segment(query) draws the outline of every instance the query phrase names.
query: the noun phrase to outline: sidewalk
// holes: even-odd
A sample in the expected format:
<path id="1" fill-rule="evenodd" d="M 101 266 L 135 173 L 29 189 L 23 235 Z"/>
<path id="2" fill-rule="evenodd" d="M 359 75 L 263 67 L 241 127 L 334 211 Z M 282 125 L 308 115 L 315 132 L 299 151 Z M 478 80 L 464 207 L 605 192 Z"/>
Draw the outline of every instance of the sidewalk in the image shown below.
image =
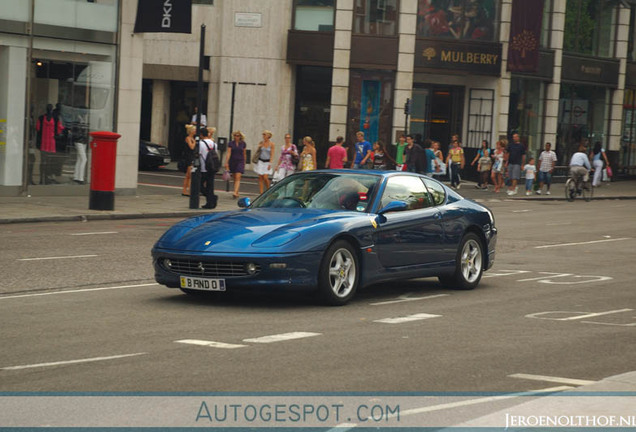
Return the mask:
<path id="1" fill-rule="evenodd" d="M 208 210 L 189 209 L 189 198 L 181 196 L 180 191 L 159 189 L 155 187 L 139 185 L 135 196 L 116 195 L 113 211 L 88 210 L 89 201 L 88 194 L 79 196 L 0 197 L 0 224 L 39 222 L 127 219 L 155 217 L 186 217 L 203 214 Z M 466 197 L 484 203 L 507 200 L 565 200 L 563 183 L 552 184 L 552 195 L 538 195 L 526 196 L 521 186 L 517 195 L 509 196 L 504 191 L 495 194 L 491 185 L 488 191 L 476 189 L 474 182 L 463 182 L 459 193 Z M 605 184 L 594 191 L 594 199 L 636 199 L 636 180 L 624 180 Z M 229 191 L 217 190 L 219 198 L 216 211 L 224 211 L 238 209 L 236 202 Z M 205 204 L 205 199 L 201 196 L 200 205 Z M 246 195 L 253 199 L 255 196 Z"/>

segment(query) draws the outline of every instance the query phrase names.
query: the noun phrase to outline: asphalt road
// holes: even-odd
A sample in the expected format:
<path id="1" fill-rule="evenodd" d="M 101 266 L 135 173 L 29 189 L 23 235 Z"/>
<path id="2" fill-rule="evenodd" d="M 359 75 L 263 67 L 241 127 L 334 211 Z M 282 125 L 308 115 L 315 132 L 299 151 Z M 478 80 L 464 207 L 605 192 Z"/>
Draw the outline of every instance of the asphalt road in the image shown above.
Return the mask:
<path id="1" fill-rule="evenodd" d="M 636 300 L 633 289 L 634 216 L 635 201 L 567 202 L 498 202 L 487 203 L 494 212 L 499 230 L 497 263 L 474 291 L 462 292 L 443 289 L 434 278 L 388 283 L 362 290 L 350 305 L 337 308 L 320 306 L 309 296 L 234 293 L 202 300 L 154 284 L 149 251 L 153 243 L 176 219 L 0 225 L 2 275 L 0 293 L 0 391 L 526 391 L 587 382 L 635 370 Z"/>

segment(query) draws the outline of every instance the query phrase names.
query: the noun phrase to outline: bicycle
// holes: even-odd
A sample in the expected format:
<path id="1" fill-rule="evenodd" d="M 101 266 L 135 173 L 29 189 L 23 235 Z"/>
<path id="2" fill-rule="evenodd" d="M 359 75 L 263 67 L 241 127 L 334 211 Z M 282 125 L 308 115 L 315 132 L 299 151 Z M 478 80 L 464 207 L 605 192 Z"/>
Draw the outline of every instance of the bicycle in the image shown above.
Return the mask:
<path id="1" fill-rule="evenodd" d="M 591 200 L 593 196 L 593 190 L 591 178 L 593 178 L 589 173 L 587 181 L 583 181 L 580 176 L 575 180 L 570 173 L 565 185 L 565 196 L 567 201 L 571 202 L 575 200 L 577 196 L 584 199 L 587 203 Z"/>

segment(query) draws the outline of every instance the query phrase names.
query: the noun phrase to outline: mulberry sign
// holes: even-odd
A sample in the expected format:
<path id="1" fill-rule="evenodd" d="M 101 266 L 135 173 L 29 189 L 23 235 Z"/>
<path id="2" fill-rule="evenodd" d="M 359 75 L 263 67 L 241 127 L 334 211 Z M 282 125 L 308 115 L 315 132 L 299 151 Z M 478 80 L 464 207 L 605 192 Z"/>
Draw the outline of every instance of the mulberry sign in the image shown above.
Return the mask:
<path id="1" fill-rule="evenodd" d="M 499 76 L 501 71 L 501 44 L 497 43 L 482 43 L 460 42 L 448 41 L 436 39 L 417 39 L 416 45 L 415 70 L 434 69 L 449 69 L 464 72 Z"/>

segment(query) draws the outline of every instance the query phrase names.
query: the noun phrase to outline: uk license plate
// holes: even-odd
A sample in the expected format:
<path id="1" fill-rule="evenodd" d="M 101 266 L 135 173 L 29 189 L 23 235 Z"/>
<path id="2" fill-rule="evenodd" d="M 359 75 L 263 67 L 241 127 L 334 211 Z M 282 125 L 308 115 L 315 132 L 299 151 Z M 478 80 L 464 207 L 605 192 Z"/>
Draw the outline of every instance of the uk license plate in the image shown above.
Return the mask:
<path id="1" fill-rule="evenodd" d="M 171 159 L 169 158 L 164 158 L 163 160 L 164 164 L 165 162 L 166 164 L 171 162 Z"/>
<path id="2" fill-rule="evenodd" d="M 205 291 L 226 291 L 225 280 L 223 279 L 214 279 L 200 278 L 184 276 L 180 276 L 180 284 L 181 288 Z"/>

